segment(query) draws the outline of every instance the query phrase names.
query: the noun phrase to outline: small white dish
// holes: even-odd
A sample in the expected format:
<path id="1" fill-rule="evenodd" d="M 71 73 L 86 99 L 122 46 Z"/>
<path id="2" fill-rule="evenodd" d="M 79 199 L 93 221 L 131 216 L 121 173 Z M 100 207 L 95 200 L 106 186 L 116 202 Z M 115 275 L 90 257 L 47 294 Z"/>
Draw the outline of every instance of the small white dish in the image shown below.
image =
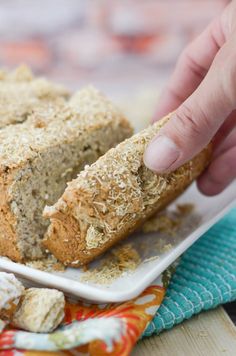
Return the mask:
<path id="1" fill-rule="evenodd" d="M 171 210 L 177 203 L 194 203 L 196 210 L 196 218 L 190 225 L 187 218 L 182 227 L 174 237 L 158 233 L 145 234 L 138 232 L 127 239 L 133 246 L 139 250 L 142 262 L 133 272 L 124 274 L 110 285 L 101 285 L 80 281 L 81 277 L 85 272 L 81 269 L 76 269 L 68 268 L 63 272 L 45 272 L 20 264 L 12 262 L 4 258 L 0 258 L 0 270 L 11 272 L 31 285 L 41 285 L 56 288 L 62 290 L 68 295 L 98 303 L 113 302 L 121 302 L 136 297 L 149 285 L 189 247 L 200 237 L 214 224 L 227 213 L 236 202 L 236 182 L 234 182 L 222 193 L 214 197 L 206 197 L 200 194 L 194 184 L 175 202 L 170 207 Z M 171 243 L 171 248 L 164 252 L 158 251 L 158 245 L 157 241 L 161 238 L 165 244 Z M 140 243 L 145 241 L 146 246 L 152 247 L 149 250 L 140 248 Z M 145 262 L 147 257 L 159 255 L 159 258 Z M 126 239 L 123 243 L 127 243 Z M 92 265 L 96 265 L 97 262 Z"/>

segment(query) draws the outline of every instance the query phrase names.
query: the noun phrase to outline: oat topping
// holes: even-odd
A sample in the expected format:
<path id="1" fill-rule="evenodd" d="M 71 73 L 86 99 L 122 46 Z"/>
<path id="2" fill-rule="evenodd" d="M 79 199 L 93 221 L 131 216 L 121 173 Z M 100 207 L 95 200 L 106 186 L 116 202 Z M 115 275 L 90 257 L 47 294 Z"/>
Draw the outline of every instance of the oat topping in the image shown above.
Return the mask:
<path id="1" fill-rule="evenodd" d="M 29 68 L 25 66 L 22 66 L 11 72 L 7 71 L 0 71 L 0 129 L 8 125 L 24 122 L 34 109 L 44 103 L 55 102 L 60 98 L 62 100 L 66 100 L 70 94 L 63 86 L 52 83 L 43 78 L 35 78 Z"/>

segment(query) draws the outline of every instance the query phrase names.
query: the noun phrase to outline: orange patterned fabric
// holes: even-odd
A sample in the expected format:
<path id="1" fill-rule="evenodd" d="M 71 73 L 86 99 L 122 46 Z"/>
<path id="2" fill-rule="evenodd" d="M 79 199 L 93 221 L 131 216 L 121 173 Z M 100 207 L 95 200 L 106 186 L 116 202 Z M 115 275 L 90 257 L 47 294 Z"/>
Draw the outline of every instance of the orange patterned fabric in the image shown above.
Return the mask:
<path id="1" fill-rule="evenodd" d="M 145 290 L 140 296 L 124 303 L 116 304 L 95 305 L 82 302 L 75 304 L 67 301 L 63 326 L 52 334 L 40 334 L 28 333 L 18 330 L 5 330 L 0 336 L 0 356 L 50 356 L 56 355 L 60 356 L 75 355 L 77 350 L 82 355 L 101 356 L 109 355 L 114 356 L 125 356 L 130 354 L 132 349 L 149 323 L 152 319 L 160 305 L 165 295 L 165 288 L 161 285 L 152 285 Z M 29 350 L 33 349 L 37 351 Z"/>

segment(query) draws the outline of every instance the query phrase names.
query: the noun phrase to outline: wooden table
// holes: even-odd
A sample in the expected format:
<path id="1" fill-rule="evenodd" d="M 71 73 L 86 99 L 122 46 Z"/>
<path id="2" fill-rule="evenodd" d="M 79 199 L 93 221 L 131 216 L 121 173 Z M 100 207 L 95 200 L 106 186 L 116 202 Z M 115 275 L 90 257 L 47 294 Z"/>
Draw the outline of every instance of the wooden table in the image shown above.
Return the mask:
<path id="1" fill-rule="evenodd" d="M 201 314 L 190 319 L 168 331 L 166 331 L 157 336 L 147 338 L 139 342 L 133 351 L 132 356 L 213 356 L 232 356 L 236 355 L 236 327 L 222 306 L 217 309 L 201 313 Z"/>

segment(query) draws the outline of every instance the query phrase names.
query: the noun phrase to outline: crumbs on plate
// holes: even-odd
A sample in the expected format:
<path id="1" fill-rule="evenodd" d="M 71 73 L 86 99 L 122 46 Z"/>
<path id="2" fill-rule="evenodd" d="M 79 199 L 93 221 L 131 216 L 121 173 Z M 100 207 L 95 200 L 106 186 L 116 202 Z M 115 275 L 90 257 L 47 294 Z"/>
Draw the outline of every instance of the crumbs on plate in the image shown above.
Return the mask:
<path id="1" fill-rule="evenodd" d="M 194 205 L 189 203 L 185 203 L 187 204 L 177 204 L 176 209 L 172 214 L 167 211 L 164 212 L 152 217 L 144 223 L 142 227 L 142 231 L 145 233 L 155 232 L 159 232 L 166 233 L 170 235 L 175 235 L 175 234 L 182 224 L 185 217 L 193 212 L 194 208 Z"/>
<path id="2" fill-rule="evenodd" d="M 130 272 L 134 271 L 141 262 L 140 256 L 137 250 L 133 248 L 131 244 L 124 244 L 124 245 L 113 248 L 108 254 L 104 261 L 101 262 L 98 267 L 89 269 L 83 274 L 80 280 L 84 282 L 91 282 L 97 284 L 104 284 L 102 285 L 110 284 L 116 279 L 120 277 L 124 273 Z"/>
<path id="3" fill-rule="evenodd" d="M 49 256 L 43 259 L 31 261 L 25 262 L 26 266 L 37 269 L 43 271 L 51 272 L 56 271 L 61 272 L 65 270 L 65 266 L 60 262 L 52 255 L 47 255 Z"/>
<path id="4" fill-rule="evenodd" d="M 83 282 L 90 282 L 96 284 L 109 285 L 125 273 L 131 273 L 142 263 L 147 263 L 160 258 L 160 254 L 165 253 L 171 250 L 173 246 L 168 240 L 168 242 L 161 236 L 153 241 L 152 242 L 152 246 L 144 240 L 136 247 L 130 243 L 126 243 L 113 248 L 111 251 L 106 254 L 104 258 L 100 261 L 98 266 L 92 268 L 88 265 L 84 268 L 84 272 L 80 279 Z M 144 233 L 157 232 L 170 236 L 174 236 L 180 228 L 186 216 L 190 215 L 194 209 L 194 204 L 177 204 L 175 210 L 162 212 L 146 221 L 142 226 L 142 230 Z M 150 257 L 150 252 L 157 250 L 158 254 Z"/>

